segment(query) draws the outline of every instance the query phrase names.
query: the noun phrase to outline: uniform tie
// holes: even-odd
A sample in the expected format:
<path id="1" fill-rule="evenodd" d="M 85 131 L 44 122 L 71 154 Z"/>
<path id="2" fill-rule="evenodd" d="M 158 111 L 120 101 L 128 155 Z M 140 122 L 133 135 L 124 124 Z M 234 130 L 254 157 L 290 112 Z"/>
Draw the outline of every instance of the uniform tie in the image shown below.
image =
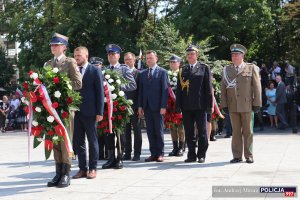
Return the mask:
<path id="1" fill-rule="evenodd" d="M 110 67 L 112 71 L 114 68 L 114 66 L 112 65 Z"/>
<path id="2" fill-rule="evenodd" d="M 190 65 L 190 71 L 192 71 L 193 67 L 193 65 Z"/>
<path id="3" fill-rule="evenodd" d="M 149 80 L 153 79 L 152 78 L 152 68 L 149 68 L 148 77 Z"/>

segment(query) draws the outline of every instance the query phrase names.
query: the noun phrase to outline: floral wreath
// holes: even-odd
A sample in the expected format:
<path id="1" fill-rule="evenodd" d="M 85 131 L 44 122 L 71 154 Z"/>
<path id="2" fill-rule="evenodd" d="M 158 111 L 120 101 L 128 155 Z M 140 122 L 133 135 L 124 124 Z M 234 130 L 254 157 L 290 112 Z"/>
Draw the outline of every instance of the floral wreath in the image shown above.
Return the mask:
<path id="1" fill-rule="evenodd" d="M 127 80 L 118 72 L 110 69 L 102 70 L 102 74 L 104 75 L 104 90 L 105 96 L 104 100 L 105 104 L 104 105 L 104 109 L 103 120 L 99 122 L 97 127 L 99 134 L 109 134 L 113 132 L 113 131 L 118 134 L 124 133 L 123 132 L 125 125 L 129 122 L 130 118 L 129 118 L 133 113 L 131 106 L 133 104 L 132 100 L 126 99 L 124 91 L 121 90 L 121 85 L 126 84 Z"/>
<path id="2" fill-rule="evenodd" d="M 59 68 L 52 68 L 51 66 L 47 66 L 37 72 L 31 71 L 28 74 L 27 82 L 26 80 L 23 85 L 24 88 L 22 100 L 26 105 L 25 110 L 29 119 L 28 122 L 28 132 L 34 136 L 33 145 L 35 149 L 40 143 L 44 141 L 45 147 L 45 156 L 47 160 L 50 156 L 53 148 L 53 144 L 56 144 L 60 141 L 64 141 L 69 155 L 73 154 L 72 146 L 68 135 L 69 117 L 71 110 L 76 110 L 81 102 L 81 98 L 79 92 L 72 90 L 71 81 L 66 73 L 59 72 Z"/>

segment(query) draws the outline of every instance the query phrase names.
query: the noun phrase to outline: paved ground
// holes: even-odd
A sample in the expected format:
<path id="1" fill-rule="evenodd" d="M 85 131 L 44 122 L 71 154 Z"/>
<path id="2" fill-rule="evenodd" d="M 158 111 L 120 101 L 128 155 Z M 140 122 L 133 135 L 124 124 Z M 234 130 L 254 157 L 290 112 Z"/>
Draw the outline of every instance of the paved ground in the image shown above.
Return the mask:
<path id="1" fill-rule="evenodd" d="M 125 162 L 125 168 L 121 170 L 105 170 L 99 169 L 104 161 L 99 162 L 98 177 L 93 180 L 82 179 L 71 181 L 71 186 L 65 189 L 51 188 L 46 188 L 46 182 L 54 176 L 54 166 L 53 157 L 45 162 L 42 146 L 31 151 L 31 165 L 28 167 L 27 135 L 23 132 L 0 133 L 0 199 L 16 199 L 20 200 L 39 199 L 63 199 L 67 200 L 88 199 L 104 199 L 141 200 L 153 199 L 157 200 L 164 199 L 178 200 L 205 199 L 226 199 L 224 198 L 212 198 L 212 185 L 218 185 L 233 186 L 237 185 L 246 186 L 300 186 L 300 134 L 292 134 L 290 129 L 282 132 L 270 128 L 264 131 L 255 133 L 254 144 L 254 164 L 241 163 L 237 164 L 229 164 L 228 160 L 232 158 L 230 146 L 231 139 L 220 138 L 215 142 L 211 142 L 208 151 L 206 163 L 202 164 L 196 163 L 186 165 L 183 161 L 186 157 L 166 157 L 165 162 L 159 163 L 132 162 L 132 161 Z M 147 138 L 144 132 L 143 139 L 143 151 L 142 156 L 143 160 L 149 155 Z M 170 134 L 165 134 L 166 147 L 165 151 L 170 153 L 171 145 Z M 72 175 L 78 170 L 76 160 L 72 167 Z M 266 197 L 267 198 L 250 198 L 253 199 L 275 199 Z"/>

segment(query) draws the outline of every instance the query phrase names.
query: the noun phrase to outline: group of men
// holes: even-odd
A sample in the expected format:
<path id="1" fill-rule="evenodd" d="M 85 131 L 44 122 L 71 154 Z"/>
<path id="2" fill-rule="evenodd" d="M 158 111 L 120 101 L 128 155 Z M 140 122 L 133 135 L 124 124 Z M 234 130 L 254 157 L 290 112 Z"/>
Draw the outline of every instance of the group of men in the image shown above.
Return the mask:
<path id="1" fill-rule="evenodd" d="M 119 61 L 122 50 L 118 45 L 110 44 L 106 48 L 109 65 L 101 68 L 108 70 L 115 70 L 127 80 L 127 84 L 122 84 L 121 88 L 129 99 L 133 101 L 132 107 L 134 112 L 124 130 L 122 137 L 116 137 L 115 133 L 106 134 L 102 136 L 97 136 L 96 124 L 103 119 L 104 102 L 103 76 L 99 66 L 104 62 L 99 58 L 92 58 L 89 63 L 87 47 L 77 47 L 74 51 L 74 59 L 64 56 L 68 43 L 68 37 L 55 33 L 50 42 L 51 50 L 54 57 L 46 64 L 59 68 L 61 72 L 66 72 L 71 79 L 73 87 L 81 93 L 82 101 L 74 116 L 74 123 L 70 123 L 70 135 L 74 133 L 72 138 L 74 152 L 78 157 L 79 170 L 72 179 L 83 178 L 94 179 L 97 175 L 97 159 L 107 157 L 107 162 L 101 166 L 105 169 L 114 168 L 120 170 L 123 166 L 122 160 L 131 160 L 132 147 L 131 138 L 131 127 L 134 131 L 134 152 L 132 160 L 136 161 L 140 160 L 142 143 L 141 130 L 139 119 L 145 117 L 150 151 L 150 155 L 144 162 L 164 162 L 164 117 L 166 113 L 169 94 L 169 87 L 168 72 L 158 65 L 158 57 L 155 51 L 151 50 L 146 52 L 146 64 L 148 68 L 139 72 L 135 67 L 135 55 L 130 52 L 125 53 L 124 58 L 125 64 L 120 64 Z M 208 147 L 207 116 L 213 112 L 211 72 L 209 66 L 204 63 L 198 61 L 199 55 L 199 49 L 193 45 L 189 45 L 186 49 L 186 59 L 188 63 L 180 68 L 181 60 L 176 54 L 170 58 L 170 67 L 178 73 L 177 87 L 174 91 L 176 95 L 176 111 L 182 113 L 184 130 L 180 129 L 172 130 L 173 150 L 169 156 L 183 156 L 183 143 L 187 142 L 188 152 L 186 162 L 195 162 L 204 163 Z M 245 148 L 245 158 L 248 163 L 253 163 L 252 148 L 252 110 L 256 110 L 261 106 L 260 87 L 256 65 L 245 63 L 243 59 L 247 49 L 241 45 L 232 45 L 231 50 L 233 64 L 224 68 L 224 76 L 222 82 L 222 97 L 221 104 L 224 110 L 229 112 L 233 128 L 232 149 L 234 158 L 231 162 L 242 162 L 243 140 Z M 54 145 L 54 155 L 56 166 L 56 176 L 48 183 L 48 187 L 66 187 L 70 185 L 70 174 L 71 160 L 62 141 Z M 115 138 L 117 138 L 117 143 L 122 144 L 123 148 L 119 149 L 116 157 L 116 143 Z M 85 137 L 87 138 L 89 152 L 88 164 Z M 196 126 L 198 135 L 194 135 Z"/>

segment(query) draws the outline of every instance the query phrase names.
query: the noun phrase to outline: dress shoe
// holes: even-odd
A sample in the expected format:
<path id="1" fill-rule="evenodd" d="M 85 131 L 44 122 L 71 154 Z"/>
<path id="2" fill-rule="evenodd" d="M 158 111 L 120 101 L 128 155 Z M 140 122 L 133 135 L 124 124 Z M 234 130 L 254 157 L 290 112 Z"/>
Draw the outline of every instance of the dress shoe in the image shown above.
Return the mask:
<path id="1" fill-rule="evenodd" d="M 57 186 L 57 185 L 59 182 L 61 178 L 62 174 L 61 175 L 62 168 L 62 164 L 60 163 L 56 163 L 56 174 L 52 180 L 47 183 L 47 187 L 52 187 Z"/>
<path id="2" fill-rule="evenodd" d="M 70 184 L 70 177 L 69 172 L 70 174 L 71 165 L 66 163 L 63 163 L 62 166 L 62 175 L 60 180 L 58 184 L 57 185 L 58 188 L 64 188 L 69 186 Z"/>
<path id="3" fill-rule="evenodd" d="M 231 138 L 231 135 L 225 135 L 224 138 Z"/>
<path id="4" fill-rule="evenodd" d="M 246 163 L 249 163 L 250 164 L 254 162 L 253 158 L 246 158 Z"/>
<path id="5" fill-rule="evenodd" d="M 150 156 L 144 160 L 146 161 L 144 162 L 153 162 L 157 160 L 157 158 L 152 156 Z"/>
<path id="6" fill-rule="evenodd" d="M 210 141 L 216 141 L 217 140 L 215 136 L 211 136 L 213 137 L 210 137 Z"/>
<path id="7" fill-rule="evenodd" d="M 159 162 L 163 162 L 164 160 L 163 156 L 159 156 L 156 161 Z"/>
<path id="8" fill-rule="evenodd" d="M 126 152 L 123 156 L 123 160 L 131 160 L 131 155 L 130 154 L 126 154 Z"/>
<path id="9" fill-rule="evenodd" d="M 114 169 L 122 169 L 123 167 L 123 163 L 122 159 L 118 158 L 117 157 L 116 162 Z"/>
<path id="10" fill-rule="evenodd" d="M 204 163 L 205 162 L 205 158 L 201 157 L 203 158 L 199 158 L 198 162 L 200 163 Z"/>
<path id="11" fill-rule="evenodd" d="M 92 179 L 96 178 L 97 174 L 96 170 L 94 169 L 91 170 L 90 169 L 86 177 L 88 179 Z"/>
<path id="12" fill-rule="evenodd" d="M 239 158 L 235 158 L 231 160 L 230 159 L 230 163 L 238 163 L 242 161 L 243 160 Z"/>
<path id="13" fill-rule="evenodd" d="M 79 170 L 76 175 L 75 175 L 71 178 L 75 179 L 87 177 L 87 171 L 83 170 Z"/>
<path id="14" fill-rule="evenodd" d="M 187 159 L 183 161 L 186 163 L 196 162 L 196 158 L 187 158 Z"/>
<path id="15" fill-rule="evenodd" d="M 132 159 L 132 161 L 139 161 L 140 160 L 140 156 L 139 155 L 135 155 Z"/>

